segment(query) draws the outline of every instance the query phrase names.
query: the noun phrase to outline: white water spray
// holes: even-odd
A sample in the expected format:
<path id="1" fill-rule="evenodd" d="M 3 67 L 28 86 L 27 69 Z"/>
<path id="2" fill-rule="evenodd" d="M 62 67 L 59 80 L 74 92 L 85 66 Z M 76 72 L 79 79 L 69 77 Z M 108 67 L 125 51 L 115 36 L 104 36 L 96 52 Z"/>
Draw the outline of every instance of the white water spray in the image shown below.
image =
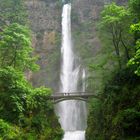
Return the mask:
<path id="1" fill-rule="evenodd" d="M 62 17 L 62 45 L 61 52 L 62 58 L 61 69 L 61 73 L 60 77 L 61 81 L 60 92 L 65 93 L 74 92 L 78 90 L 78 81 L 80 77 L 82 74 L 80 76 L 80 66 L 77 64 L 74 56 L 71 38 L 71 4 L 69 3 L 70 4 L 66 4 L 63 6 Z M 86 103 L 83 101 L 70 100 L 68 101 L 64 101 L 59 103 L 56 107 L 58 116 L 60 117 L 60 121 L 61 125 L 65 132 L 65 134 L 63 140 L 85 140 L 86 117 L 87 116 L 86 109 Z M 84 88 L 82 86 L 81 88 L 82 92 Z M 84 77 L 84 73 L 83 76 L 81 77 Z"/>

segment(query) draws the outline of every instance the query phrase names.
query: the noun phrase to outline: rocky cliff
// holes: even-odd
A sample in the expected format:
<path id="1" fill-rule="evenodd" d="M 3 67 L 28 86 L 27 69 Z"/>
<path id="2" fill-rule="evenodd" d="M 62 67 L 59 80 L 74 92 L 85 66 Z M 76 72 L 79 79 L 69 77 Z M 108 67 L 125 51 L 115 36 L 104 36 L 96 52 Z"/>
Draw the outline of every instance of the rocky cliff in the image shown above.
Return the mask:
<path id="1" fill-rule="evenodd" d="M 62 4 L 61 0 L 26 0 L 25 4 L 27 8 L 29 16 L 30 26 L 32 30 L 33 36 L 33 41 L 34 52 L 39 58 L 38 63 L 40 66 L 40 70 L 34 74 L 28 74 L 34 86 L 46 85 L 51 87 L 55 90 L 58 90 L 59 81 L 60 61 L 61 34 L 61 16 Z M 101 47 L 100 39 L 98 38 L 96 24 L 99 18 L 101 9 L 102 9 L 104 4 L 108 3 L 112 0 L 72 0 L 72 27 L 73 41 L 75 49 L 76 54 L 80 59 L 81 63 L 85 68 L 90 63 Z M 120 4 L 124 3 L 127 0 L 115 0 Z"/>
<path id="2" fill-rule="evenodd" d="M 59 68 L 60 62 L 59 62 L 60 54 L 60 50 L 61 22 L 61 5 L 59 5 L 59 2 L 51 0 L 27 0 L 25 3 L 28 11 L 30 27 L 31 27 L 33 36 L 32 43 L 34 48 L 34 52 L 38 57 L 38 63 L 40 66 L 40 70 L 34 74 L 32 75 L 31 73 L 28 75 L 34 86 L 40 86 L 47 85 L 51 87 L 55 87 L 56 85 L 56 79 L 58 79 Z"/>

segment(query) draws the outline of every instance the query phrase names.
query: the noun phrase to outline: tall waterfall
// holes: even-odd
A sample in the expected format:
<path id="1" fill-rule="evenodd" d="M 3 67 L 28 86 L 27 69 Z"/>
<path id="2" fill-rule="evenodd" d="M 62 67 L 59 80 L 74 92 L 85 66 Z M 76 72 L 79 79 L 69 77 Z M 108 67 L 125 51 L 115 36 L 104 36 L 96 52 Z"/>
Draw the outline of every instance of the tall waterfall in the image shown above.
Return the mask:
<path id="1" fill-rule="evenodd" d="M 69 92 L 73 92 L 78 90 L 78 82 L 81 77 L 82 81 L 81 79 L 82 82 L 85 75 L 85 71 L 83 70 L 81 70 L 81 68 L 76 59 L 74 55 L 72 42 L 71 35 L 71 5 L 70 3 L 63 5 L 62 18 L 62 41 L 61 54 L 62 58 L 61 65 L 61 71 L 60 80 L 61 78 L 60 92 L 69 93 Z M 85 140 L 85 131 L 84 131 L 86 127 L 86 115 L 87 117 L 86 110 L 86 104 L 84 101 L 68 100 L 69 101 L 64 101 L 59 103 L 56 105 L 57 113 L 60 118 L 60 121 L 61 125 L 65 132 L 63 140 Z M 86 88 L 82 87 L 85 85 L 84 83 L 80 90 L 82 91 Z"/>

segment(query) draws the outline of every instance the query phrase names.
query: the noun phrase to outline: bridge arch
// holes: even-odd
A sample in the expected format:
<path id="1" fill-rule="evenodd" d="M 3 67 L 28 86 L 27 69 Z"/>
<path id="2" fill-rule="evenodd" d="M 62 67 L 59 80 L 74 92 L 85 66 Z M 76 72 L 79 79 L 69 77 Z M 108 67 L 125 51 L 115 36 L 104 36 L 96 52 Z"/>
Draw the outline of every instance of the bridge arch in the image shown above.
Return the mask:
<path id="1" fill-rule="evenodd" d="M 89 99 L 79 98 L 60 98 L 62 99 L 58 99 L 53 101 L 54 103 L 54 104 L 64 101 L 72 100 L 83 101 L 87 102 L 88 100 Z"/>

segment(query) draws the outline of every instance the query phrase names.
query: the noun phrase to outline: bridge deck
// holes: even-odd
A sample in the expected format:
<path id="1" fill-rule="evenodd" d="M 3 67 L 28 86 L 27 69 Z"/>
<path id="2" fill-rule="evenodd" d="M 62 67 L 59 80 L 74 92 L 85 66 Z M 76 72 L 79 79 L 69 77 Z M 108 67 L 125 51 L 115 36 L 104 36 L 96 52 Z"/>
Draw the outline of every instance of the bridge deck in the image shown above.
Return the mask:
<path id="1" fill-rule="evenodd" d="M 96 98 L 100 99 L 98 96 L 90 92 L 70 92 L 68 93 L 56 93 L 50 96 L 52 97 L 50 97 L 55 103 L 60 102 L 66 100 L 80 100 L 87 101 L 88 99 L 94 97 L 92 98 Z"/>
<path id="2" fill-rule="evenodd" d="M 80 97 L 84 98 L 93 97 L 97 95 L 89 94 L 73 94 L 69 93 L 65 93 L 63 94 L 57 94 L 51 95 L 51 98 L 57 99 L 60 98 L 65 98 L 76 97 Z"/>

